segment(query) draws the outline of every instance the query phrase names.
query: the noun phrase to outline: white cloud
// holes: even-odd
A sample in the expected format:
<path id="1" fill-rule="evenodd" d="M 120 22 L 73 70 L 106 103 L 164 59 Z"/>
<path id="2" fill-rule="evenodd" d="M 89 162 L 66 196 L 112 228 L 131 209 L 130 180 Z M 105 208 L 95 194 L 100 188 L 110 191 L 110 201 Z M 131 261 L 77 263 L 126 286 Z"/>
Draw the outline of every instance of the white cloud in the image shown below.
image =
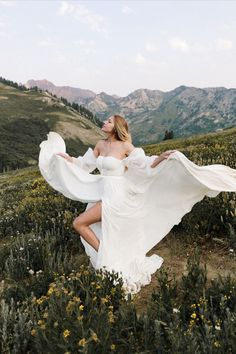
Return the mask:
<path id="1" fill-rule="evenodd" d="M 38 30 L 42 31 L 46 31 L 47 30 L 46 26 L 45 26 L 41 24 L 37 24 L 36 26 Z"/>
<path id="2" fill-rule="evenodd" d="M 172 48 L 180 50 L 184 52 L 187 52 L 190 48 L 188 44 L 185 39 L 183 39 L 179 37 L 173 37 L 169 39 L 169 43 Z"/>
<path id="3" fill-rule="evenodd" d="M 158 50 L 156 46 L 154 44 L 150 43 L 146 43 L 145 47 L 146 51 L 152 53 L 157 51 Z"/>
<path id="4" fill-rule="evenodd" d="M 7 38 L 8 36 L 6 32 L 2 31 L 0 31 L 0 38 Z"/>
<path id="5" fill-rule="evenodd" d="M 7 0 L 0 0 L 0 5 L 2 5 L 8 7 L 13 6 L 15 3 L 15 1 Z"/>
<path id="6" fill-rule="evenodd" d="M 5 25 L 5 21 L 4 23 L 0 18 L 0 26 L 1 28 L 5 27 L 6 23 Z"/>
<path id="7" fill-rule="evenodd" d="M 122 11 L 123 13 L 128 15 L 129 14 L 133 13 L 133 10 L 129 7 L 125 5 L 125 6 L 122 7 Z"/>
<path id="8" fill-rule="evenodd" d="M 51 47 L 56 45 L 57 44 L 53 41 L 49 39 L 45 39 L 47 40 L 43 40 L 38 43 L 40 45 L 38 46 L 47 47 Z"/>
<path id="9" fill-rule="evenodd" d="M 86 55 L 93 54 L 95 54 L 97 52 L 94 46 L 95 46 L 95 42 L 92 40 L 87 41 L 82 39 L 80 39 L 73 42 L 73 43 L 80 46 L 81 48 L 82 53 Z"/>
<path id="10" fill-rule="evenodd" d="M 59 54 L 55 56 L 54 61 L 56 64 L 64 64 L 66 61 L 66 57 L 63 55 Z"/>
<path id="11" fill-rule="evenodd" d="M 93 30 L 97 32 L 106 32 L 105 27 L 104 18 L 100 15 L 91 12 L 88 8 L 83 5 L 76 3 L 71 3 L 64 1 L 62 1 L 59 9 L 57 13 L 62 16 L 68 15 L 72 15 L 73 16 L 82 23 L 83 23 L 89 26 L 91 30 Z"/>
<path id="12" fill-rule="evenodd" d="M 142 65 L 146 63 L 146 59 L 142 54 L 138 53 L 134 59 L 135 63 L 139 65 Z"/>
<path id="13" fill-rule="evenodd" d="M 233 42 L 231 40 L 227 39 L 224 39 L 220 38 L 215 41 L 217 49 L 222 50 L 229 50 L 233 48 Z"/>

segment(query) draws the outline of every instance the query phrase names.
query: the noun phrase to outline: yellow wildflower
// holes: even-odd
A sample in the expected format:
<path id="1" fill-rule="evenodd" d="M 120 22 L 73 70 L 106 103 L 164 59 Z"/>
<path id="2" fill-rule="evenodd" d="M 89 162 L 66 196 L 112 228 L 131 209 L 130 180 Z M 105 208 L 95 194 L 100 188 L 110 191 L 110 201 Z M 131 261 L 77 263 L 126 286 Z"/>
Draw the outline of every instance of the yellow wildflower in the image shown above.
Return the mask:
<path id="1" fill-rule="evenodd" d="M 115 350 L 116 347 L 115 344 L 111 344 L 110 348 L 111 350 Z"/>
<path id="2" fill-rule="evenodd" d="M 48 313 L 46 311 L 43 315 L 43 318 L 46 318 L 44 319 L 48 318 Z"/>
<path id="3" fill-rule="evenodd" d="M 102 305 L 103 304 L 104 304 L 108 302 L 108 299 L 106 298 L 101 298 Z"/>
<path id="4" fill-rule="evenodd" d="M 85 338 L 83 338 L 79 341 L 78 345 L 84 347 L 86 344 L 87 343 Z"/>
<path id="5" fill-rule="evenodd" d="M 108 319 L 109 323 L 114 323 L 115 322 L 114 319 L 114 315 L 112 311 L 109 311 L 108 314 Z"/>
<path id="6" fill-rule="evenodd" d="M 81 304 L 79 307 L 79 310 L 82 311 L 83 311 L 84 307 L 85 306 Z"/>
<path id="7" fill-rule="evenodd" d="M 93 339 L 96 343 L 98 341 L 98 337 L 96 333 L 94 331 L 92 334 L 92 341 Z"/>
<path id="8" fill-rule="evenodd" d="M 37 302 L 37 298 L 34 296 L 32 299 L 32 303 L 35 304 Z"/>
<path id="9" fill-rule="evenodd" d="M 49 296 L 54 292 L 54 288 L 50 287 L 52 288 L 49 288 L 48 292 L 47 290 L 47 295 Z"/>
<path id="10" fill-rule="evenodd" d="M 68 338 L 66 337 L 70 336 L 70 331 L 67 329 L 65 329 L 63 333 L 64 338 Z"/>
<path id="11" fill-rule="evenodd" d="M 31 330 L 31 335 L 34 336 L 36 335 L 36 330 L 34 329 Z"/>
<path id="12" fill-rule="evenodd" d="M 81 301 L 80 297 L 78 297 L 74 296 L 73 299 L 73 301 L 78 302 L 80 302 Z"/>
<path id="13" fill-rule="evenodd" d="M 111 292 L 111 294 L 115 295 L 113 294 L 116 292 L 116 288 L 112 287 Z"/>
<path id="14" fill-rule="evenodd" d="M 219 341 L 216 341 L 212 344 L 214 344 L 214 346 L 218 348 L 219 346 L 220 348 L 220 344 Z"/>
<path id="15" fill-rule="evenodd" d="M 191 318 L 194 319 L 197 317 L 196 313 L 194 311 L 191 315 Z"/>

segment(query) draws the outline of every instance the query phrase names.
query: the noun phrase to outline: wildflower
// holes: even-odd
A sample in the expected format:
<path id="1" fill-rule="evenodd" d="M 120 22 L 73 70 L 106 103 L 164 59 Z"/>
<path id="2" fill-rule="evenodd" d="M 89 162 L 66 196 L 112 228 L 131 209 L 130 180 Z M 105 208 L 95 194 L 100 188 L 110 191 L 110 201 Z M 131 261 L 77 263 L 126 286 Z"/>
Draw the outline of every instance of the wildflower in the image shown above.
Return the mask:
<path id="1" fill-rule="evenodd" d="M 115 350 L 116 347 L 115 344 L 111 344 L 110 348 L 112 351 Z"/>
<path id="2" fill-rule="evenodd" d="M 84 307 L 85 306 L 81 304 L 79 307 L 79 310 L 82 311 L 83 311 Z"/>
<path id="3" fill-rule="evenodd" d="M 173 313 L 179 313 L 180 312 L 179 309 L 175 308 L 173 308 Z"/>
<path id="4" fill-rule="evenodd" d="M 54 288 L 50 287 L 48 291 L 47 292 L 48 297 L 49 296 L 54 292 Z"/>
<path id="5" fill-rule="evenodd" d="M 46 318 L 44 319 L 48 318 L 48 313 L 46 311 L 43 315 L 43 318 Z"/>
<path id="6" fill-rule="evenodd" d="M 77 316 L 77 320 L 80 321 L 83 319 L 83 315 L 79 316 Z"/>
<path id="7" fill-rule="evenodd" d="M 54 324 L 54 328 L 58 327 L 58 321 L 55 321 Z"/>
<path id="8" fill-rule="evenodd" d="M 81 301 L 80 297 L 76 297 L 74 296 L 72 300 L 76 302 L 80 302 Z"/>
<path id="9" fill-rule="evenodd" d="M 102 305 L 103 304 L 104 304 L 108 302 L 108 299 L 106 298 L 101 298 Z"/>
<path id="10" fill-rule="evenodd" d="M 32 299 L 32 303 L 35 304 L 37 300 L 38 299 L 34 296 Z"/>
<path id="11" fill-rule="evenodd" d="M 219 341 L 215 341 L 213 344 L 214 346 L 218 348 L 219 346 L 220 348 L 220 344 Z"/>
<path id="12" fill-rule="evenodd" d="M 83 338 L 79 341 L 78 345 L 84 347 L 86 344 L 87 343 L 85 338 Z"/>
<path id="13" fill-rule="evenodd" d="M 96 287 L 96 289 L 100 289 L 102 287 L 98 284 Z"/>
<path id="14" fill-rule="evenodd" d="M 29 272 L 29 274 L 33 275 L 34 274 L 34 270 L 31 269 L 27 272 Z"/>
<path id="15" fill-rule="evenodd" d="M 70 331 L 67 329 L 65 329 L 63 333 L 64 338 L 68 338 L 66 337 L 70 336 Z"/>
<path id="16" fill-rule="evenodd" d="M 34 329 L 31 330 L 31 335 L 34 336 L 36 335 L 36 330 Z"/>
<path id="17" fill-rule="evenodd" d="M 115 322 L 114 319 L 114 315 L 112 311 L 109 311 L 108 314 L 108 319 L 109 323 L 114 323 Z"/>
<path id="18" fill-rule="evenodd" d="M 221 330 L 221 327 L 217 325 L 215 327 L 216 330 Z"/>
<path id="19" fill-rule="evenodd" d="M 112 287 L 111 289 L 111 293 L 113 296 L 116 291 L 116 288 Z"/>
<path id="20" fill-rule="evenodd" d="M 191 315 L 191 318 L 194 319 L 197 317 L 196 313 L 194 311 Z"/>
<path id="21" fill-rule="evenodd" d="M 98 341 L 98 337 L 96 333 L 94 331 L 92 334 L 92 341 L 93 339 L 96 343 Z"/>

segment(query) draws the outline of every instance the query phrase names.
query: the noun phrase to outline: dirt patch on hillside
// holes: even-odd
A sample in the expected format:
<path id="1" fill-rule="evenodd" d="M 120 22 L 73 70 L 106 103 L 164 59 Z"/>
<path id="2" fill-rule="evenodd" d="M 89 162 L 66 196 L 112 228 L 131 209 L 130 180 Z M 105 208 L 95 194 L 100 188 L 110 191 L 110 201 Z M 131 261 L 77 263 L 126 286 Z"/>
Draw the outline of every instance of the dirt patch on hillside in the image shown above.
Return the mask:
<path id="1" fill-rule="evenodd" d="M 170 233 L 167 237 L 151 250 L 147 255 L 157 254 L 163 258 L 164 260 L 162 267 L 166 269 L 171 277 L 174 273 L 177 281 L 187 272 L 187 258 L 194 253 L 194 244 L 185 245 L 180 239 L 175 239 L 175 233 Z M 212 246 L 204 246 L 198 248 L 201 255 L 201 264 L 204 268 L 205 263 L 206 265 L 208 282 L 216 278 L 220 275 L 225 278 L 228 275 L 236 279 L 236 253 L 225 247 L 216 245 Z M 137 308 L 138 312 L 143 312 L 147 305 L 154 289 L 158 291 L 158 284 L 157 277 L 160 270 L 156 270 L 158 271 L 152 275 L 151 283 L 144 287 L 142 287 L 139 293 L 135 295 L 134 301 Z"/>

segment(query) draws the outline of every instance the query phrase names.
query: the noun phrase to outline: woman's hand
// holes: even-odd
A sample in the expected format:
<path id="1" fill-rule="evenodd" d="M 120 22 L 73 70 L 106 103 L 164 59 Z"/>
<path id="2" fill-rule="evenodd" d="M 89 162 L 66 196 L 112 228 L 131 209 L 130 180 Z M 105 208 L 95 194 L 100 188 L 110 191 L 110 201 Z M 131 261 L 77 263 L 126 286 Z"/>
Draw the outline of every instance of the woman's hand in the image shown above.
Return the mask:
<path id="1" fill-rule="evenodd" d="M 175 152 L 178 150 L 168 150 L 164 152 L 157 157 L 153 162 L 151 166 L 153 168 L 157 166 L 160 162 L 166 159 L 170 156 L 170 154 Z"/>
<path id="2" fill-rule="evenodd" d="M 56 154 L 66 159 L 67 161 L 72 162 L 73 162 L 73 156 L 72 158 L 69 154 L 60 152 Z"/>

